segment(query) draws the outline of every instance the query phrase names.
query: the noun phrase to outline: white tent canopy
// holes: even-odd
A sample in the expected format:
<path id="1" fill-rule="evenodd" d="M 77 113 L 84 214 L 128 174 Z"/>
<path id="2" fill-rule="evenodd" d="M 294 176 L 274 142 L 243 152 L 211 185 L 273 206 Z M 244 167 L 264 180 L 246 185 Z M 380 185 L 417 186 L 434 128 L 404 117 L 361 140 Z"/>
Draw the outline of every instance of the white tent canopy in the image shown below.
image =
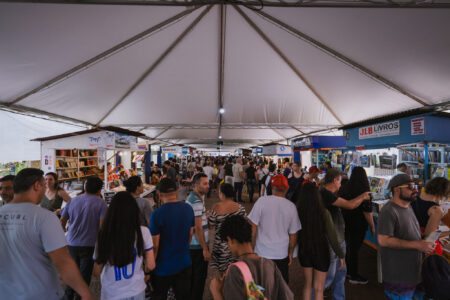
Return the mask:
<path id="1" fill-rule="evenodd" d="M 220 135 L 227 146 L 244 147 L 276 141 L 285 141 L 295 136 L 330 130 L 348 124 L 384 115 L 427 106 L 447 104 L 450 97 L 450 34 L 450 8 L 342 8 L 266 7 L 260 12 L 242 6 L 220 5 L 187 6 L 91 5 L 72 4 L 0 3 L 0 106 L 6 109 L 36 113 L 93 126 L 118 126 L 141 131 L 151 138 L 170 143 L 188 144 L 210 149 Z M 225 108 L 225 115 L 218 114 L 219 107 Z"/>
<path id="2" fill-rule="evenodd" d="M 0 144 L 0 163 L 5 163 L 17 161 L 41 160 L 40 146 L 41 146 L 39 142 L 31 142 L 30 140 L 40 137 L 54 135 L 63 134 L 83 130 L 80 127 L 53 121 L 12 113 L 4 111 L 0 111 L 0 136 L 2 137 L 2 141 Z"/>

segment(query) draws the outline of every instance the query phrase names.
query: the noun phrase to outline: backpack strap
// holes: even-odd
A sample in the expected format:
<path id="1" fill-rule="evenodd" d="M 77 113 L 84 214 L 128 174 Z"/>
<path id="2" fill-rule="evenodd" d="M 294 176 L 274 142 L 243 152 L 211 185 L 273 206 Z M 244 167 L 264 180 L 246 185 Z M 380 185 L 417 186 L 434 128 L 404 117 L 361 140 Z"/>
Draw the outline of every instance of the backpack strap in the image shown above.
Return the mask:
<path id="1" fill-rule="evenodd" d="M 246 286 L 250 283 L 254 281 L 252 275 L 248 266 L 245 262 L 241 261 L 239 261 L 232 264 L 232 265 L 236 266 L 240 271 L 242 275 Z"/>

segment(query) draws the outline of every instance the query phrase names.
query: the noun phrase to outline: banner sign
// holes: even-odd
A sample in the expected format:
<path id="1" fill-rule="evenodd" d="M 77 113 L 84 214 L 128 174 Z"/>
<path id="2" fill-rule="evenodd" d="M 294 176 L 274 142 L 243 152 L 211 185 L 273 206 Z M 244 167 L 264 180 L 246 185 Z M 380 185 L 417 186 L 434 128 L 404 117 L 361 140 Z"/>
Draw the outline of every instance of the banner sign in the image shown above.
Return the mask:
<path id="1" fill-rule="evenodd" d="M 425 133 L 425 120 L 422 116 L 421 118 L 416 118 L 411 120 L 411 135 L 424 135 Z"/>
<path id="2" fill-rule="evenodd" d="M 311 137 L 307 137 L 300 140 L 297 140 L 293 142 L 293 147 L 309 147 L 313 145 L 313 142 Z"/>
<path id="3" fill-rule="evenodd" d="M 108 149 L 114 149 L 115 145 L 115 133 L 113 132 L 106 132 L 105 135 L 104 147 Z"/>
<path id="4" fill-rule="evenodd" d="M 173 147 L 161 147 L 162 154 L 163 153 L 169 153 L 176 154 L 181 153 L 181 147 L 175 146 Z"/>
<path id="5" fill-rule="evenodd" d="M 101 133 L 97 133 L 97 134 L 90 135 L 87 137 L 89 145 L 89 147 L 102 147 L 103 145 L 102 135 Z"/>
<path id="6" fill-rule="evenodd" d="M 367 126 L 359 128 L 359 139 L 368 139 L 384 137 L 389 136 L 393 136 L 400 135 L 400 121 L 398 120 L 394 120 L 396 121 L 393 121 L 382 123 Z"/>

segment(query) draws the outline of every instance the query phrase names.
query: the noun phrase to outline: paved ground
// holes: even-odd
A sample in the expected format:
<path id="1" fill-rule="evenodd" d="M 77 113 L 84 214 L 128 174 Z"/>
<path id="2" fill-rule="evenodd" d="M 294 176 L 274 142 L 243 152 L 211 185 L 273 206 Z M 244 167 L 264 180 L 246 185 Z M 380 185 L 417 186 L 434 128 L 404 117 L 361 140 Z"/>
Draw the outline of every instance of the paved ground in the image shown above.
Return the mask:
<path id="1" fill-rule="evenodd" d="M 376 256 L 376 251 L 364 245 L 360 254 L 360 268 L 361 274 L 365 276 L 369 279 L 369 283 L 366 285 L 352 285 L 347 283 L 346 288 L 346 296 L 347 300 L 373 300 L 384 299 L 383 292 L 381 285 L 377 283 Z M 301 293 L 304 281 L 302 269 L 297 260 L 295 260 L 290 268 L 290 286 L 295 295 L 295 299 L 301 299 Z M 91 288 L 99 298 L 100 285 L 97 279 L 93 278 L 91 285 Z M 203 300 L 208 300 L 212 299 L 208 288 L 211 277 L 209 274 L 205 289 L 204 298 Z M 214 192 L 211 198 L 207 199 L 206 204 L 207 210 L 218 200 Z M 246 203 L 244 205 L 247 211 L 250 212 L 252 204 Z M 215 234 L 212 231 L 211 235 Z"/>

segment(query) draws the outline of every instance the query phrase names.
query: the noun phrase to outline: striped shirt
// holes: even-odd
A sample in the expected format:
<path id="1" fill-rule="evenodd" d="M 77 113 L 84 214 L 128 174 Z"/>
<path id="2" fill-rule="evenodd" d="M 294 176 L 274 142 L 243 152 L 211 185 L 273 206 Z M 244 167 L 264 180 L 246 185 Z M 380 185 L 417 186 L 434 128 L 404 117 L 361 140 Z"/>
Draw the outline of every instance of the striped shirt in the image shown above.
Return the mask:
<path id="1" fill-rule="evenodd" d="M 192 191 L 188 196 L 186 200 L 186 203 L 190 205 L 192 208 L 194 212 L 194 216 L 197 217 L 201 217 L 204 236 L 205 242 L 208 243 L 209 238 L 208 227 L 208 223 L 206 215 L 206 209 L 204 203 L 203 197 L 194 191 Z M 195 233 L 192 238 L 191 244 L 190 245 L 190 249 L 201 249 L 201 247 L 200 243 L 197 238 L 196 233 Z"/>

